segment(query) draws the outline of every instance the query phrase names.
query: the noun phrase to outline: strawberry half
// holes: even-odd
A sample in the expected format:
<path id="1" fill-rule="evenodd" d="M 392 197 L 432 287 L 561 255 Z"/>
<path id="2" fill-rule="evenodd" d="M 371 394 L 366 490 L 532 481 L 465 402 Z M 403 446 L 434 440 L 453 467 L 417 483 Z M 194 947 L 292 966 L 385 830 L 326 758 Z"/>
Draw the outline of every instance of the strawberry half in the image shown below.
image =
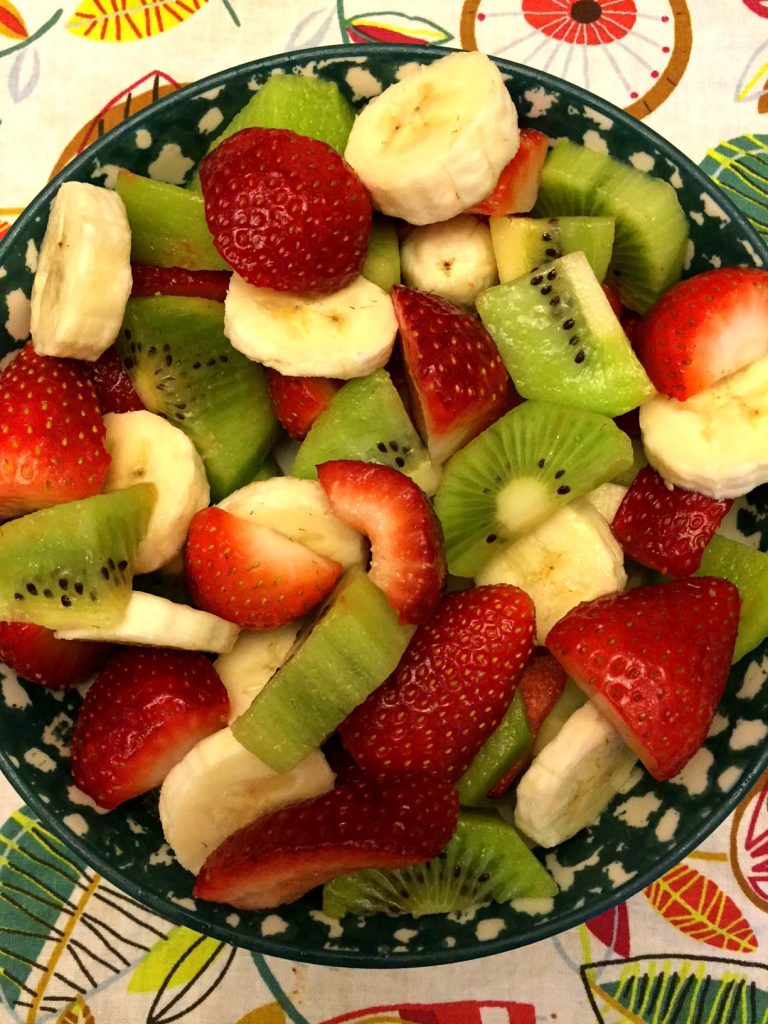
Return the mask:
<path id="1" fill-rule="evenodd" d="M 665 395 L 683 401 L 724 377 L 768 354 L 768 271 L 752 268 L 722 268 L 703 273 L 678 283 L 667 292 L 639 324 L 634 344 L 638 355 L 655 387 Z"/>
<path id="2" fill-rule="evenodd" d="M 102 414 L 140 411 L 145 408 L 134 387 L 132 382 L 116 349 L 112 346 L 91 364 L 83 364 L 94 386 Z"/>
<path id="3" fill-rule="evenodd" d="M 533 649 L 534 611 L 530 598 L 516 587 L 496 584 L 453 593 L 443 599 L 434 617 L 418 628 L 398 667 L 389 679 L 349 715 L 339 728 L 345 746 L 362 768 L 376 777 L 415 773 L 431 774 L 455 782 L 503 717 Z"/>
<path id="4" fill-rule="evenodd" d="M 520 131 L 520 144 L 516 154 L 503 169 L 492 193 L 481 202 L 472 207 L 468 212 L 491 216 L 501 216 L 509 214 L 527 213 L 532 210 L 538 196 L 540 179 L 548 148 L 548 137 L 536 130 L 523 127 Z"/>
<path id="5" fill-rule="evenodd" d="M 192 270 L 176 267 L 159 267 L 143 264 L 131 264 L 132 282 L 131 297 L 149 297 L 159 295 L 173 295 L 187 297 L 197 297 L 221 302 L 225 300 L 231 277 L 229 271 L 218 271 Z"/>
<path id="6" fill-rule="evenodd" d="M 455 832 L 459 799 L 453 786 L 436 779 L 416 778 L 379 783 L 358 778 L 323 795 L 267 814 L 230 836 L 206 860 L 194 885 L 193 896 L 247 910 L 266 909 L 295 901 L 311 889 L 339 875 L 374 867 L 395 868 L 424 862 L 438 855 Z"/>
<path id="7" fill-rule="evenodd" d="M 102 490 L 110 460 L 104 444 L 105 430 L 95 390 L 86 373 L 74 361 L 36 355 L 30 342 L 0 375 L 0 404 L 3 412 L 0 427 L 0 520 L 97 494 Z"/>
<path id="8" fill-rule="evenodd" d="M 316 419 L 327 407 L 340 385 L 336 381 L 321 377 L 286 376 L 267 366 L 266 372 L 269 395 L 275 414 L 289 436 L 299 440 L 303 439 Z"/>
<path id="9" fill-rule="evenodd" d="M 215 507 L 201 509 L 192 519 L 188 534 L 185 558 L 186 575 L 192 597 L 199 607 L 248 629 L 274 628 L 299 618 L 320 602 L 334 587 L 342 571 L 340 564 L 324 557 L 270 529 Z"/>
<path id="10" fill-rule="evenodd" d="M 661 573 L 678 577 L 690 576 L 699 569 L 703 553 L 733 502 L 729 499 L 717 500 L 695 492 L 676 487 L 668 487 L 660 476 L 651 467 L 645 467 L 638 473 L 622 501 L 611 525 L 612 532 L 627 555 L 636 561 Z"/>
<path id="11" fill-rule="evenodd" d="M 0 662 L 4 662 L 24 678 L 50 688 L 65 688 L 82 682 L 101 669 L 115 653 L 116 648 L 113 644 L 57 639 L 52 630 L 31 623 L 9 622 L 0 622 Z"/>
<path id="12" fill-rule="evenodd" d="M 371 542 L 370 579 L 382 590 L 398 613 L 400 622 L 413 624 L 423 621 L 431 615 L 439 599 L 445 575 L 445 561 L 441 530 L 431 504 L 419 487 L 408 477 L 391 467 L 349 460 L 335 460 L 318 466 L 318 478 L 328 497 L 332 510 L 346 525 L 365 534 Z"/>
<path id="13" fill-rule="evenodd" d="M 736 586 L 720 578 L 702 577 L 635 589 L 580 604 L 553 626 L 546 644 L 565 670 L 591 697 L 657 780 L 666 780 L 678 774 L 703 743 L 723 693 L 731 663 L 739 619 L 740 598 Z"/>
<path id="14" fill-rule="evenodd" d="M 73 733 L 71 766 L 74 782 L 100 806 L 109 809 L 160 785 L 168 773 L 199 740 L 225 726 L 230 712 L 227 691 L 209 660 L 200 653 L 174 650 L 131 648 L 118 655 L 97 678 L 87 693 L 77 717 Z"/>
<path id="15" fill-rule="evenodd" d="M 442 298 L 397 285 L 391 293 L 399 326 L 407 376 L 416 420 L 434 462 L 440 464 L 508 410 L 510 380 L 493 340 L 477 318 Z"/>

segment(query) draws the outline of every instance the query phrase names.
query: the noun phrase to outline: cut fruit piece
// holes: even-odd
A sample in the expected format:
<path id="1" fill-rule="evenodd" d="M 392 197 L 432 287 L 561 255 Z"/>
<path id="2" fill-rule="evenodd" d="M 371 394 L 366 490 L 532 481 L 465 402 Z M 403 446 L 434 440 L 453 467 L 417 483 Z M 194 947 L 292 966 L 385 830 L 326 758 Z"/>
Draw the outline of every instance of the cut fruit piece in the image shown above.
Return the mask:
<path id="1" fill-rule="evenodd" d="M 448 569 L 454 575 L 472 577 L 509 541 L 523 534 L 573 500 L 611 478 L 631 463 L 630 439 L 607 418 L 591 412 L 543 402 L 528 401 L 512 410 L 463 448 L 448 463 L 434 503 L 444 531 Z"/>
<path id="2" fill-rule="evenodd" d="M 641 470 L 649 464 L 642 441 L 633 437 L 631 443 L 632 447 L 633 461 L 631 465 L 625 470 L 615 476 L 611 484 L 620 486 L 624 489 L 628 488 Z"/>
<path id="3" fill-rule="evenodd" d="M 88 365 L 87 370 L 97 395 L 99 408 L 102 414 L 141 411 L 144 407 L 134 388 L 116 348 L 112 345 L 94 362 Z"/>
<path id="4" fill-rule="evenodd" d="M 117 650 L 110 644 L 59 640 L 52 631 L 32 623 L 0 622 L 0 661 L 15 671 L 23 678 L 50 688 L 62 688 L 76 685 L 86 680 L 103 667 Z"/>
<path id="5" fill-rule="evenodd" d="M 325 885 L 323 891 L 323 912 L 329 917 L 338 919 L 349 913 L 364 916 L 379 914 L 410 914 L 416 917 L 465 911 L 490 901 L 504 904 L 520 898 L 546 898 L 555 896 L 559 890 L 553 878 L 530 851 L 514 829 L 493 812 L 461 811 L 455 833 L 441 854 L 426 864 L 394 870 L 372 869 L 337 878 Z"/>
<path id="6" fill-rule="evenodd" d="M 478 806 L 486 800 L 492 790 L 507 773 L 512 766 L 523 758 L 532 745 L 532 735 L 528 724 L 520 691 L 518 687 L 503 718 L 475 755 L 468 767 L 456 784 L 462 806 Z"/>
<path id="7" fill-rule="evenodd" d="M 411 288 L 430 293 L 462 307 L 473 307 L 477 296 L 499 280 L 488 225 L 484 220 L 469 214 L 462 214 L 447 221 L 415 228 L 406 236 L 401 250 L 403 282 Z"/>
<path id="8" fill-rule="evenodd" d="M 322 377 L 286 376 L 269 367 L 266 371 L 269 394 L 272 406 L 279 421 L 290 437 L 300 440 L 304 438 L 316 419 L 327 407 L 331 399 L 340 386 L 338 382 Z"/>
<path id="9" fill-rule="evenodd" d="M 242 631 L 232 649 L 215 660 L 214 665 L 227 690 L 229 698 L 229 722 L 232 722 L 249 708 L 254 698 L 266 685 L 280 666 L 286 661 L 296 642 L 300 627 L 299 623 L 295 622 L 273 630 L 252 631 Z"/>
<path id="10" fill-rule="evenodd" d="M 344 577 L 326 606 L 290 658 L 256 697 L 248 710 L 232 724 L 233 732 L 241 743 L 277 771 L 289 771 L 330 735 L 347 715 L 389 676 L 400 660 L 413 634 L 413 627 L 398 625 L 396 613 L 384 595 L 363 570 L 352 568 Z"/>
<path id="11" fill-rule="evenodd" d="M 368 242 L 367 254 L 361 270 L 361 275 L 388 293 L 393 285 L 400 283 L 401 277 L 401 258 L 396 228 L 392 221 L 379 217 L 374 217 Z"/>
<path id="12" fill-rule="evenodd" d="M 610 526 L 612 523 L 628 489 L 628 487 L 620 483 L 608 482 L 599 486 L 585 495 L 584 500 L 590 504 Z"/>
<path id="13" fill-rule="evenodd" d="M 231 272 L 227 271 L 188 270 L 180 267 L 158 267 L 132 262 L 133 283 L 131 293 L 131 297 L 150 297 L 158 295 L 171 295 L 209 299 L 224 303 L 231 278 Z"/>
<path id="14" fill-rule="evenodd" d="M 547 155 L 549 140 L 543 133 L 531 128 L 521 128 L 519 135 L 519 147 L 516 154 L 502 170 L 494 189 L 485 199 L 471 207 L 469 212 L 489 216 L 500 216 L 527 213 L 533 209 L 537 199 L 542 169 Z"/>
<path id="15" fill-rule="evenodd" d="M 534 741 L 532 752 L 535 757 L 545 746 L 552 741 L 575 711 L 586 703 L 588 699 L 586 694 L 571 678 L 566 678 L 562 693 L 550 712 L 543 721 Z M 560 669 L 559 663 L 555 662 Z"/>
<path id="16" fill-rule="evenodd" d="M 615 221 L 609 217 L 585 217 L 571 216 L 536 219 L 510 216 L 490 218 L 489 225 L 500 281 L 504 283 L 528 274 L 542 265 L 570 253 L 583 252 L 598 281 L 602 282 L 606 274 L 613 248 Z"/>
<path id="17" fill-rule="evenodd" d="M 716 535 L 712 539 L 703 554 L 700 568 L 697 575 L 723 578 L 729 581 L 738 588 L 741 601 L 738 631 L 733 656 L 734 663 L 756 648 L 768 635 L 768 604 L 765 597 L 768 592 L 768 554 L 736 541 Z"/>
<path id="18" fill-rule="evenodd" d="M 572 253 L 540 267 L 531 274 L 487 291 L 478 300 L 478 310 L 498 349 L 519 393 L 527 398 L 561 402 L 613 417 L 636 407 L 654 395 L 654 389 L 632 348 L 604 292 L 583 253 Z"/>

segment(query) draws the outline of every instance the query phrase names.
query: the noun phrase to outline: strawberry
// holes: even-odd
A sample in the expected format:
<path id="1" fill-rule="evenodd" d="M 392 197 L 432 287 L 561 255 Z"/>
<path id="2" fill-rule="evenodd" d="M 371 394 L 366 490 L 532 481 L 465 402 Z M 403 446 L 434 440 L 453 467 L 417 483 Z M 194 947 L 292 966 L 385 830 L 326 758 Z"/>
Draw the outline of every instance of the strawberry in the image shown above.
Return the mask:
<path id="1" fill-rule="evenodd" d="M 248 629 L 274 628 L 299 618 L 320 602 L 333 588 L 341 573 L 341 565 L 324 557 L 270 529 L 215 507 L 201 509 L 192 519 L 188 534 L 185 558 L 186 573 L 191 595 L 199 607 Z"/>
<path id="2" fill-rule="evenodd" d="M 177 267 L 167 268 L 141 264 L 132 264 L 132 297 L 143 297 L 159 295 L 172 295 L 203 298 L 221 302 L 225 301 L 231 275 L 228 271 L 211 271 L 199 270 L 195 271 Z"/>
<path id="3" fill-rule="evenodd" d="M 269 394 L 275 414 L 286 431 L 292 438 L 303 439 L 316 419 L 327 407 L 331 399 L 340 386 L 336 381 L 321 377 L 308 377 L 286 376 L 271 368 L 266 368 L 267 382 Z"/>
<path id="4" fill-rule="evenodd" d="M 75 783 L 101 807 L 111 809 L 160 785 L 168 773 L 198 741 L 226 725 L 229 711 L 227 691 L 209 660 L 202 653 L 137 647 L 120 653 L 97 678 L 87 693 L 76 720 L 72 740 L 72 773 Z"/>
<path id="5" fill-rule="evenodd" d="M 621 317 L 625 311 L 617 290 L 611 283 L 603 283 L 602 288 L 616 317 Z"/>
<path id="6" fill-rule="evenodd" d="M 718 380 L 768 354 L 768 271 L 754 268 L 722 268 L 703 273 L 678 283 L 666 293 L 640 323 L 635 341 L 637 353 L 655 387 L 663 394 L 682 401 L 705 389 Z"/>
<path id="7" fill-rule="evenodd" d="M 93 363 L 83 365 L 88 373 L 95 389 L 102 414 L 140 411 L 145 408 L 137 393 L 117 351 L 114 347 L 110 347 Z"/>
<path id="8" fill-rule="evenodd" d="M 3 411 L 0 427 L 0 520 L 57 504 L 91 496 L 101 491 L 110 461 L 104 442 L 105 430 L 94 388 L 80 364 L 73 361 L 37 355 L 30 342 L 0 375 L 0 405 Z"/>
<path id="9" fill-rule="evenodd" d="M 732 583 L 713 577 L 701 577 L 634 589 L 582 603 L 561 619 L 548 633 L 547 646 L 566 671 L 596 703 L 655 778 L 663 781 L 678 774 L 703 743 L 721 698 L 731 664 L 739 618 L 740 594 Z"/>
<path id="10" fill-rule="evenodd" d="M 491 216 L 501 216 L 509 214 L 526 213 L 531 211 L 537 199 L 541 174 L 548 150 L 548 138 L 535 129 L 523 128 L 520 131 L 520 144 L 516 154 L 503 169 L 493 192 L 482 201 L 471 208 L 469 212 Z"/>
<path id="11" fill-rule="evenodd" d="M 432 619 L 419 627 L 393 675 L 349 715 L 339 728 L 345 746 L 364 770 L 377 777 L 413 773 L 433 774 L 452 782 L 457 780 L 504 715 L 533 649 L 534 611 L 530 598 L 516 587 L 496 584 L 455 592 L 444 598 Z"/>
<path id="12" fill-rule="evenodd" d="M 9 622 L 0 622 L 0 662 L 4 662 L 27 680 L 52 688 L 63 688 L 75 685 L 87 679 L 105 665 L 116 651 L 114 644 L 57 639 L 52 630 L 31 623 Z"/>
<path id="13" fill-rule="evenodd" d="M 434 462 L 442 463 L 509 409 L 509 377 L 491 337 L 477 318 L 440 297 L 396 285 L 391 292 L 398 322 L 406 368 L 416 419 Z"/>
<path id="14" fill-rule="evenodd" d="M 227 263 L 252 285 L 283 291 L 326 294 L 341 289 L 358 276 L 366 255 L 372 216 L 371 199 L 359 178 L 336 151 L 325 143 L 282 129 L 247 128 L 229 137 L 203 160 L 200 171 L 206 218 L 215 246 Z"/>
<path id="15" fill-rule="evenodd" d="M 437 779 L 423 778 L 402 779 L 379 783 L 359 777 L 320 796 L 274 811 L 252 822 L 225 840 L 205 861 L 194 887 L 193 896 L 248 910 L 266 909 L 295 901 L 311 889 L 339 875 L 373 867 L 396 868 L 424 862 L 438 856 L 455 831 L 458 812 L 458 798 L 454 787 Z"/>
<path id="16" fill-rule="evenodd" d="M 612 532 L 628 556 L 638 562 L 661 573 L 678 577 L 690 576 L 698 570 L 703 553 L 733 502 L 729 499 L 717 500 L 695 492 L 676 487 L 668 487 L 660 476 L 650 467 L 645 467 L 637 475 L 623 499 L 611 526 Z"/>
<path id="17" fill-rule="evenodd" d="M 365 534 L 371 542 L 370 579 L 382 590 L 398 613 L 400 622 L 413 624 L 423 621 L 431 615 L 438 601 L 445 576 L 445 561 L 441 529 L 429 500 L 412 480 L 397 470 L 386 466 L 355 461 L 337 460 L 318 465 L 318 478 L 329 499 L 332 510 L 346 525 Z"/>

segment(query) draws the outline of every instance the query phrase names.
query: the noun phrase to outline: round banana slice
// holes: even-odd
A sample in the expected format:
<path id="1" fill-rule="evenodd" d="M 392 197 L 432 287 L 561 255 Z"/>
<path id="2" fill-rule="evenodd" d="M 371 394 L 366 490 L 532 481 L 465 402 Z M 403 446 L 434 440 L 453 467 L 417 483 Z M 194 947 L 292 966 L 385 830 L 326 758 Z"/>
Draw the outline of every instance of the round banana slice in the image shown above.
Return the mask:
<path id="1" fill-rule="evenodd" d="M 419 290 L 434 293 L 460 306 L 472 306 L 480 293 L 498 282 L 498 272 L 488 224 L 475 216 L 464 214 L 444 222 L 417 227 L 406 237 L 401 250 L 401 266 L 404 283 Z"/>

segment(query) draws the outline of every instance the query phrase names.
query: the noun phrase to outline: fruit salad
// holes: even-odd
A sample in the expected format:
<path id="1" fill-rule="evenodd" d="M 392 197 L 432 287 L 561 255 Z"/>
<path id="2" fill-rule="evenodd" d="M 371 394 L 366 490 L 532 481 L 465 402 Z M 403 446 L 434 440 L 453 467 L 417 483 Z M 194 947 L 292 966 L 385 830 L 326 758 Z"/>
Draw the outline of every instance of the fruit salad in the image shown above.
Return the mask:
<path id="1" fill-rule="evenodd" d="M 32 292 L 31 338 L 0 375 L 0 658 L 35 685 L 84 689 L 71 743 L 73 782 L 105 811 L 155 790 L 164 833 L 197 898 L 255 911 L 290 903 L 320 885 L 326 915 L 429 914 L 558 893 L 541 855 L 595 821 L 640 765 L 657 780 L 673 779 L 699 750 L 712 724 L 732 664 L 768 637 L 768 557 L 720 532 L 733 501 L 768 479 L 768 272 L 733 266 L 682 280 L 688 226 L 673 186 L 600 153 L 522 126 L 496 64 L 476 51 L 450 54 L 396 82 L 356 113 L 333 82 L 274 75 L 216 139 L 185 188 L 119 170 L 115 190 L 67 181 L 54 197 Z"/>

